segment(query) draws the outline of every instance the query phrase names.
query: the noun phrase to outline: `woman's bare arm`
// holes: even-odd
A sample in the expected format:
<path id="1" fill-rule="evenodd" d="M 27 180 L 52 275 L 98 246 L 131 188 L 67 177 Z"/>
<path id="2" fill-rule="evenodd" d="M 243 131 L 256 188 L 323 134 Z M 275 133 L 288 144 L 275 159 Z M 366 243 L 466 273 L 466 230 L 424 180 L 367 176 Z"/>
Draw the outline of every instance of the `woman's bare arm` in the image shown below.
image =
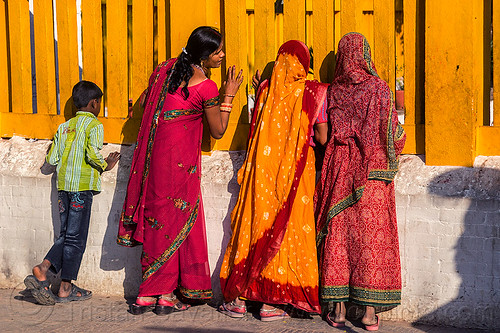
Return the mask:
<path id="1" fill-rule="evenodd" d="M 217 139 L 221 139 L 227 129 L 230 113 L 222 109 L 221 111 L 221 106 L 217 105 L 212 107 L 206 108 L 205 112 L 211 136 Z M 233 99 L 243 81 L 242 70 L 239 71 L 238 75 L 235 74 L 236 70 L 235 66 L 228 67 L 227 79 L 223 86 L 224 95 L 222 101 L 222 103 L 232 104 Z"/>

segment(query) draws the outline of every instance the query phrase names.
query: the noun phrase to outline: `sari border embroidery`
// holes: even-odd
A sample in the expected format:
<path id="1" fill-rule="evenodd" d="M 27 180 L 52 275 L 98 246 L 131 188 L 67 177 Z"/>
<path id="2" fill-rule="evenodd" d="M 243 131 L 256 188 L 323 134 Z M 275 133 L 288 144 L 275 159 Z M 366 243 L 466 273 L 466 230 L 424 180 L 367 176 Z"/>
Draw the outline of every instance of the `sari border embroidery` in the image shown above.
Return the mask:
<path id="1" fill-rule="evenodd" d="M 365 184 L 355 190 L 354 192 L 350 194 L 345 198 L 334 205 L 330 208 L 327 215 L 325 224 L 322 229 L 318 234 L 316 239 L 318 247 L 323 239 L 328 233 L 328 229 L 330 222 L 333 218 L 344 210 L 353 205 L 360 200 L 363 194 L 365 188 Z"/>
<path id="2" fill-rule="evenodd" d="M 150 227 L 156 230 L 160 230 L 162 229 L 164 225 L 160 223 L 159 222 L 158 220 L 153 217 L 145 217 L 145 220 Z"/>
<path id="3" fill-rule="evenodd" d="M 370 74 L 376 77 L 379 77 L 377 72 L 376 71 L 373 67 L 373 63 L 372 63 L 370 47 L 368 42 L 366 38 L 363 38 L 363 56 L 366 62 L 368 68 L 370 72 Z"/>
<path id="4" fill-rule="evenodd" d="M 348 301 L 349 299 L 349 287 L 348 285 L 344 285 L 342 286 L 322 286 L 321 289 L 321 295 L 320 295 L 323 302 L 330 302 L 328 301 L 341 302 Z"/>
<path id="5" fill-rule="evenodd" d="M 137 224 L 133 221 L 133 216 L 125 214 L 125 210 L 122 210 L 121 217 L 120 216 L 120 221 L 125 225 Z"/>
<path id="6" fill-rule="evenodd" d="M 382 289 L 374 289 L 344 285 L 342 286 L 323 286 L 321 290 L 321 297 L 323 302 L 338 302 L 351 301 L 360 305 L 377 306 L 393 306 L 401 304 L 401 289 L 390 289 L 386 290 Z"/>
<path id="7" fill-rule="evenodd" d="M 178 118 L 178 117 L 202 113 L 203 111 L 198 110 L 194 109 L 175 109 L 173 110 L 165 111 L 164 114 L 163 119 L 166 121 Z"/>
<path id="8" fill-rule="evenodd" d="M 213 296 L 213 291 L 210 289 L 190 289 L 180 286 L 179 287 L 179 292 L 185 297 L 193 299 L 211 299 Z"/>
<path id="9" fill-rule="evenodd" d="M 144 281 L 161 268 L 162 265 L 169 260 L 171 256 L 175 253 L 189 234 L 194 224 L 197 219 L 198 214 L 198 210 L 200 198 L 198 197 L 195 205 L 192 210 L 190 215 L 187 220 L 185 224 L 176 237 L 170 246 L 145 270 L 142 277 Z"/>
<path id="10" fill-rule="evenodd" d="M 219 105 L 220 104 L 220 100 L 219 96 L 218 96 L 211 98 L 203 102 L 203 106 L 204 108 L 208 108 Z"/>
<path id="11" fill-rule="evenodd" d="M 129 234 L 125 235 L 118 235 L 117 238 L 117 244 L 120 245 L 127 247 L 132 247 L 142 244 L 132 239 L 130 235 Z"/>
<path id="12" fill-rule="evenodd" d="M 399 305 L 401 300 L 401 289 L 388 290 L 378 289 L 373 289 L 358 287 L 350 287 L 350 299 L 354 302 L 363 305 L 375 305 L 384 306 Z"/>

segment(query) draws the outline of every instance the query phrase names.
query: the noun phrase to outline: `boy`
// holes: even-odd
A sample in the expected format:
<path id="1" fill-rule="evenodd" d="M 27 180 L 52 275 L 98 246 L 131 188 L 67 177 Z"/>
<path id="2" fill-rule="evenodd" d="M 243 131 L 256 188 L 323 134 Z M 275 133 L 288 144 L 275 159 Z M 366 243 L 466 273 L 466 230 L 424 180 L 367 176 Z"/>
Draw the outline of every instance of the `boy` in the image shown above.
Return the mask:
<path id="1" fill-rule="evenodd" d="M 95 83 L 87 81 L 81 81 L 73 87 L 72 95 L 73 101 L 78 111 L 75 117 L 60 125 L 55 135 L 52 146 L 46 158 L 46 162 L 57 167 L 58 198 L 61 223 L 61 229 L 59 237 L 48 252 L 43 261 L 32 269 L 33 275 L 26 276 L 24 283 L 38 302 L 45 305 L 52 305 L 56 302 L 64 302 L 84 300 L 89 299 L 92 295 L 91 291 L 83 290 L 70 282 L 76 280 L 85 248 L 87 239 L 93 194 L 101 191 L 101 183 L 100 174 L 113 168 L 121 156 L 118 152 L 112 152 L 105 160 L 99 151 L 103 146 L 103 125 L 97 118 L 101 105 L 102 91 Z M 57 298 L 51 291 L 47 278 L 47 273 L 49 269 L 56 274 L 61 271 L 61 283 Z"/>

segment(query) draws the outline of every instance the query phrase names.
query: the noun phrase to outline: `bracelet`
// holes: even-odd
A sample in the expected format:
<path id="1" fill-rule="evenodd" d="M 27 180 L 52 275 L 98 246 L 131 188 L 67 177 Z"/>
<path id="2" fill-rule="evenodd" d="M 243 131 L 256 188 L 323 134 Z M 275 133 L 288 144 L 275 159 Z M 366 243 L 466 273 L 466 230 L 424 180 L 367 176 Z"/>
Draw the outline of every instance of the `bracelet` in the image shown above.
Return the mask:
<path id="1" fill-rule="evenodd" d="M 220 111 L 222 112 L 226 112 L 230 113 L 232 108 L 232 104 L 228 103 L 221 103 L 220 107 Z"/>
<path id="2" fill-rule="evenodd" d="M 234 99 L 235 95 L 228 94 L 224 94 L 224 96 L 233 97 Z"/>

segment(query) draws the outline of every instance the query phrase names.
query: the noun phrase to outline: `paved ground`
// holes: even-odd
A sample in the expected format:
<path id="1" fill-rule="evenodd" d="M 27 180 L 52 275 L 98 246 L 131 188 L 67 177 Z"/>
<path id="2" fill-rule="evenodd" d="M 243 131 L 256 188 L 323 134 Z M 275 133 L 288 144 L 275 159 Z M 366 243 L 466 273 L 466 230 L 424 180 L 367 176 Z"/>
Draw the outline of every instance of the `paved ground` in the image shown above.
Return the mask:
<path id="1" fill-rule="evenodd" d="M 96 295 L 88 301 L 59 304 L 52 306 L 43 306 L 36 304 L 29 291 L 20 289 L 0 289 L 0 306 L 4 309 L 0 318 L 0 332 L 7 332 L 163 332 L 182 333 L 193 332 L 216 333 L 257 332 L 289 332 L 298 333 L 321 332 L 367 332 L 357 323 L 350 323 L 343 329 L 336 329 L 331 327 L 318 316 L 307 319 L 292 318 L 279 322 L 264 323 L 257 319 L 255 315 L 249 314 L 243 319 L 233 319 L 219 313 L 212 307 L 208 305 L 195 306 L 184 312 L 175 313 L 165 316 L 158 316 L 152 313 L 147 313 L 140 316 L 133 316 L 127 312 L 128 306 L 126 300 L 121 297 L 101 297 Z M 483 333 L 486 331 L 469 330 L 428 326 L 424 325 L 413 326 L 411 323 L 383 321 L 381 325 L 379 332 L 384 333 L 395 332 L 466 333 L 479 332 Z"/>

